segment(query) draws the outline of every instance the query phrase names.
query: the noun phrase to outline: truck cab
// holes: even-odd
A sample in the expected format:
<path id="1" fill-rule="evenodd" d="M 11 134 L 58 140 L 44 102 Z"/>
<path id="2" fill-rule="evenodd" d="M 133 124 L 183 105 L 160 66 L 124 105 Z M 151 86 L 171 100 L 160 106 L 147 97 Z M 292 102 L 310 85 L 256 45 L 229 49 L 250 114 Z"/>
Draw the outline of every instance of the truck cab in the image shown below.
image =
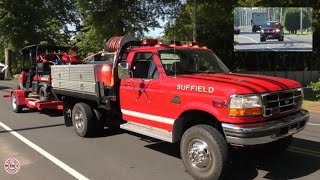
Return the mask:
<path id="1" fill-rule="evenodd" d="M 65 122 L 68 127 L 73 125 L 76 133 L 82 137 L 90 136 L 107 123 L 119 123 L 122 129 L 148 136 L 172 143 L 179 142 L 181 158 L 188 172 L 196 179 L 219 179 L 227 162 L 229 146 L 252 146 L 267 144 L 273 149 L 285 150 L 290 143 L 292 135 L 302 130 L 310 117 L 308 111 L 302 109 L 303 91 L 299 83 L 291 80 L 273 77 L 232 73 L 217 56 L 214 52 L 193 42 L 188 42 L 182 45 L 177 42 L 165 44 L 156 40 L 148 40 L 140 41 L 131 37 L 112 37 L 106 44 L 105 50 L 107 54 L 113 51 L 114 58 L 103 63 L 93 63 L 78 65 L 68 65 L 52 66 L 54 92 L 62 96 Z"/>

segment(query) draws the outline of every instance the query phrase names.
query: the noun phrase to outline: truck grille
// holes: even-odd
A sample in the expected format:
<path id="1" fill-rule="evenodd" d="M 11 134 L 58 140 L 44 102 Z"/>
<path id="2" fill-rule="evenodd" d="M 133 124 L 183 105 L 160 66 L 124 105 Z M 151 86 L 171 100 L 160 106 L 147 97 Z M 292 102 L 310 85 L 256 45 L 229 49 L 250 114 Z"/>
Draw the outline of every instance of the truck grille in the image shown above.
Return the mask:
<path id="1" fill-rule="evenodd" d="M 302 88 L 297 88 L 299 89 L 295 89 L 282 91 L 270 93 L 262 94 L 262 98 L 264 105 L 264 116 L 270 116 L 289 112 L 294 111 L 301 109 L 302 101 L 303 101 L 303 97 Z"/>

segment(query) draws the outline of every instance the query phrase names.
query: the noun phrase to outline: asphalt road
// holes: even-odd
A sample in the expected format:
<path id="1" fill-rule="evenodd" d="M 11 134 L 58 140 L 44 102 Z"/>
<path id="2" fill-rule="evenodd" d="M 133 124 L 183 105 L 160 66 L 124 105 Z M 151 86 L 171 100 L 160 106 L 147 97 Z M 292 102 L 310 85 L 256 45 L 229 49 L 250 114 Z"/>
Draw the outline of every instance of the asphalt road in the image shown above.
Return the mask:
<path id="1" fill-rule="evenodd" d="M 179 145 L 164 142 L 122 130 L 112 130 L 106 129 L 104 134 L 98 137 L 90 138 L 80 138 L 73 131 L 72 127 L 68 128 L 64 126 L 62 117 L 60 112 L 54 111 L 40 112 L 27 110 L 20 114 L 12 113 L 10 99 L 1 98 L 6 94 L 7 89 L 16 85 L 0 80 L 0 180 L 25 179 L 70 179 L 83 178 L 94 179 L 137 180 L 192 179 L 186 172 L 179 155 Z M 320 113 L 311 113 L 311 118 L 305 130 L 296 135 L 291 147 L 284 154 L 271 155 L 258 149 L 240 149 L 231 151 L 228 169 L 225 179 L 320 179 Z M 3 165 L 8 158 L 15 158 L 19 161 L 21 166 L 19 172 L 13 175 L 7 173 L 4 169 Z"/>
<path id="2" fill-rule="evenodd" d="M 241 31 L 239 35 L 234 34 L 234 41 L 238 42 L 239 43 L 234 46 L 235 51 L 264 51 L 279 52 L 290 51 L 311 52 L 312 50 L 312 36 L 290 35 L 285 34 L 284 37 L 284 41 L 278 41 L 276 38 L 275 40 L 271 39 L 264 42 L 260 42 L 260 32 L 253 33 L 250 29 L 240 29 L 240 32 Z"/>

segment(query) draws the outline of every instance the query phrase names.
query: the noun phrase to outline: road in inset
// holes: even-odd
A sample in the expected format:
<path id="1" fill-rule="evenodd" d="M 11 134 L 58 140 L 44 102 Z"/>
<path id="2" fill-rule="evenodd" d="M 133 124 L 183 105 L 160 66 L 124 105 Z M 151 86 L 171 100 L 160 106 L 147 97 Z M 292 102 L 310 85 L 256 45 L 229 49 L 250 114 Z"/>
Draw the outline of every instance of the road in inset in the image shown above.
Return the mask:
<path id="1" fill-rule="evenodd" d="M 312 36 L 306 35 L 289 35 L 285 34 L 284 37 L 284 41 L 279 41 L 276 39 L 272 40 L 274 39 L 267 40 L 264 42 L 260 42 L 260 33 L 258 32 L 255 33 L 251 32 L 251 29 L 241 29 L 241 31 L 239 35 L 234 35 L 234 41 L 236 41 L 234 48 L 235 51 L 268 51 L 279 52 L 290 51 L 311 52 L 312 50 Z"/>

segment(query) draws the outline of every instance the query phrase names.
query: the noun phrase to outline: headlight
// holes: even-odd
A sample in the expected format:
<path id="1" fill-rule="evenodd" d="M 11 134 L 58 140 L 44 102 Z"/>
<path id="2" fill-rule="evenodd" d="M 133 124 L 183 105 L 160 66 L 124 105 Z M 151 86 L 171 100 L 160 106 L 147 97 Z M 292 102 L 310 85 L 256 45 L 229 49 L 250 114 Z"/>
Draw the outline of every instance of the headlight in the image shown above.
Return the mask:
<path id="1" fill-rule="evenodd" d="M 229 113 L 230 116 L 248 116 L 263 115 L 262 104 L 261 96 L 257 95 L 235 95 L 230 98 Z"/>
<path id="2" fill-rule="evenodd" d="M 279 33 L 281 31 L 278 29 L 276 29 L 276 32 Z"/>

